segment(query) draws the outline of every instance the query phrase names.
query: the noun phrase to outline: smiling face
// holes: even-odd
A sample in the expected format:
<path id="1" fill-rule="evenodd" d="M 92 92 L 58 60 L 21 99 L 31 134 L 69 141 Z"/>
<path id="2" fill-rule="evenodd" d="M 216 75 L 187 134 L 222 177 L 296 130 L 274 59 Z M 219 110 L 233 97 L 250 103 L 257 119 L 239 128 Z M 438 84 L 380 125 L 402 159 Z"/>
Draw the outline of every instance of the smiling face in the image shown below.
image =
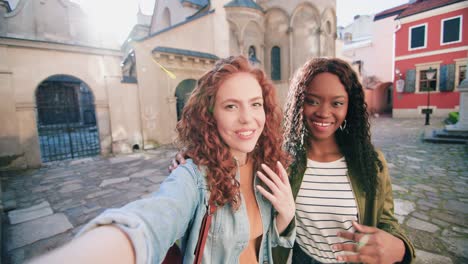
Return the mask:
<path id="1" fill-rule="evenodd" d="M 348 95 L 343 85 L 337 76 L 331 73 L 325 72 L 317 75 L 309 84 L 305 92 L 303 111 L 304 119 L 311 136 L 311 141 L 323 141 L 330 140 L 335 141 L 334 133 L 344 121 L 346 117 L 348 106 Z"/>
<path id="2" fill-rule="evenodd" d="M 220 135 L 224 142 L 229 146 L 231 154 L 238 159 L 241 164 L 245 163 L 247 154 L 253 150 L 263 130 L 265 123 L 265 112 L 263 106 L 263 102 L 262 89 L 257 80 L 250 73 L 236 73 L 222 83 L 216 94 L 214 109 L 214 117 L 217 123 L 217 128 Z"/>

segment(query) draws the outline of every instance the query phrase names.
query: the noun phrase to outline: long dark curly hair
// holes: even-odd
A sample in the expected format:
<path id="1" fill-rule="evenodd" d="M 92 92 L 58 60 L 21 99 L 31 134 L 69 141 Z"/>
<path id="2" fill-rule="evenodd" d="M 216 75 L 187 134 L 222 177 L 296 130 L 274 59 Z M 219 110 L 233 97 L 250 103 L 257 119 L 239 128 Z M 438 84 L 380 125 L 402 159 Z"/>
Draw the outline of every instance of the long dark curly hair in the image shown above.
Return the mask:
<path id="1" fill-rule="evenodd" d="M 235 179 L 237 169 L 235 161 L 229 150 L 229 146 L 225 143 L 218 132 L 216 120 L 213 115 L 216 93 L 223 82 L 241 72 L 248 73 L 256 78 L 261 87 L 262 91 L 265 115 L 265 125 L 254 150 L 248 155 L 253 162 L 255 172 L 263 163 L 275 170 L 277 160 L 288 166 L 290 160 L 289 156 L 282 148 L 283 143 L 281 121 L 282 123 L 282 113 L 277 100 L 275 87 L 262 70 L 251 66 L 246 58 L 240 55 L 219 60 L 211 71 L 207 72 L 200 78 L 187 103 L 183 110 L 182 119 L 177 123 L 178 142 L 185 150 L 186 155 L 192 158 L 197 166 L 205 166 L 208 187 L 211 193 L 211 200 L 215 202 L 220 206 L 230 203 L 235 211 L 239 208 L 241 199 L 240 192 L 240 183 Z"/>
<path id="2" fill-rule="evenodd" d="M 308 132 L 303 119 L 303 108 L 306 89 L 311 82 L 318 74 L 327 72 L 336 75 L 345 88 L 349 98 L 348 109 L 346 117 L 346 126 L 344 130 L 338 129 L 335 133 L 335 137 L 341 152 L 344 156 L 352 177 L 357 179 L 364 191 L 369 194 L 375 194 L 377 183 L 377 173 L 383 169 L 382 163 L 378 158 L 378 154 L 371 142 L 370 131 L 369 116 L 367 110 L 367 105 L 364 99 L 364 92 L 356 74 L 347 62 L 336 58 L 314 58 L 305 63 L 296 73 L 292 81 L 288 96 L 285 112 L 285 149 L 296 159 L 290 167 L 292 178 L 296 175 L 303 174 L 305 170 L 307 157 L 307 149 L 312 147 L 307 140 Z"/>

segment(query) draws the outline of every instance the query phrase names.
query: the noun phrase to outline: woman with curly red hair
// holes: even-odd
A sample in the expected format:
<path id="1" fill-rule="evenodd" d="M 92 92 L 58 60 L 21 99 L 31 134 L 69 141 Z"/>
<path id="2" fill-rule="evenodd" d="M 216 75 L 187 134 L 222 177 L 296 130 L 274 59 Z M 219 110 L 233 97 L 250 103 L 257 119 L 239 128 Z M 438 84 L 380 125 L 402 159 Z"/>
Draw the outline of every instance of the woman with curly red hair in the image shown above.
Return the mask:
<path id="1" fill-rule="evenodd" d="M 272 246 L 292 247 L 295 239 L 295 227 L 294 223 L 295 205 L 286 171 L 281 163 L 288 165 L 289 157 L 282 149 L 281 111 L 276 101 L 275 89 L 262 70 L 251 67 L 246 58 L 239 56 L 220 60 L 215 67 L 200 79 L 183 111 L 182 117 L 177 125 L 178 141 L 191 159 L 173 171 L 153 197 L 132 202 L 120 209 L 107 210 L 87 225 L 76 240 L 53 253 L 37 261 L 41 263 L 60 263 L 65 255 L 68 263 L 160 263 L 164 258 L 168 249 L 176 240 L 180 240 L 184 263 L 193 263 L 204 216 L 211 204 L 217 205 L 217 209 L 213 216 L 202 255 L 202 263 L 272 263 Z"/>

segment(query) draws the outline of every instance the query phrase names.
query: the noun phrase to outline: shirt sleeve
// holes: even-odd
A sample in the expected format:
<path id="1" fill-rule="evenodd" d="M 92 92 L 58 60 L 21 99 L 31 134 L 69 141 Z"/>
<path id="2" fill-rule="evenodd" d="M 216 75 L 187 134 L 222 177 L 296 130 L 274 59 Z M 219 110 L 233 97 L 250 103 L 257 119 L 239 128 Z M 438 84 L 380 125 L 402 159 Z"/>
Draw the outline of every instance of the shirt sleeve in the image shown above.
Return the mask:
<path id="1" fill-rule="evenodd" d="M 109 209 L 105 211 L 82 228 L 77 237 L 86 232 L 103 225 L 115 225 L 127 234 L 132 243 L 136 257 L 136 264 L 151 263 L 160 263 L 164 258 L 168 249 L 172 246 L 175 241 L 184 235 L 194 215 L 200 199 L 198 184 L 194 169 L 190 164 L 180 166 L 168 176 L 168 177 L 161 185 L 160 189 L 152 197 L 135 201 L 126 205 L 119 209 Z"/>
<path id="2" fill-rule="evenodd" d="M 272 236 L 272 247 L 276 247 L 279 246 L 287 248 L 291 248 L 294 246 L 294 242 L 296 238 L 296 217 L 293 218 L 287 228 L 280 234 L 277 228 L 276 219 L 276 213 L 273 214 L 273 219 L 272 224 L 270 229 L 270 233 Z"/>

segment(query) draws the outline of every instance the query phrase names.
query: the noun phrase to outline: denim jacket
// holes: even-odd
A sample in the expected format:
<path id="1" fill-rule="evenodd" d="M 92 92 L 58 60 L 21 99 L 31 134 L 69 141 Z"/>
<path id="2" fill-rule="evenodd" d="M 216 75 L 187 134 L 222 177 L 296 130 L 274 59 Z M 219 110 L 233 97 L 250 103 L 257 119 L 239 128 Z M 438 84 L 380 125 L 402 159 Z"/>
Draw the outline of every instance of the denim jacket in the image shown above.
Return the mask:
<path id="1" fill-rule="evenodd" d="M 192 160 L 188 159 L 186 164 L 178 166 L 162 184 L 159 191 L 149 198 L 143 199 L 130 203 L 119 209 L 108 209 L 85 226 L 79 235 L 97 226 L 111 224 L 116 225 L 127 234 L 133 245 L 136 256 L 136 263 L 160 263 L 164 258 L 168 249 L 176 240 L 180 239 L 181 248 L 184 253 L 184 263 L 193 263 L 195 250 L 203 217 L 206 211 L 209 198 L 205 174 L 194 164 Z M 242 204 L 235 213 L 230 205 L 218 207 L 211 224 L 202 258 L 202 263 L 238 263 L 240 254 L 248 244 L 250 235 L 248 218 L 244 198 Z M 295 238 L 295 220 L 291 221 L 294 228 L 288 230 L 287 236 L 280 236 L 276 228 L 275 214 L 271 203 L 255 189 L 255 195 L 261 215 L 263 226 L 263 234 L 259 254 L 259 263 L 272 263 L 272 247 L 279 246 L 292 248 Z M 236 177 L 239 181 L 240 176 L 238 171 Z"/>

